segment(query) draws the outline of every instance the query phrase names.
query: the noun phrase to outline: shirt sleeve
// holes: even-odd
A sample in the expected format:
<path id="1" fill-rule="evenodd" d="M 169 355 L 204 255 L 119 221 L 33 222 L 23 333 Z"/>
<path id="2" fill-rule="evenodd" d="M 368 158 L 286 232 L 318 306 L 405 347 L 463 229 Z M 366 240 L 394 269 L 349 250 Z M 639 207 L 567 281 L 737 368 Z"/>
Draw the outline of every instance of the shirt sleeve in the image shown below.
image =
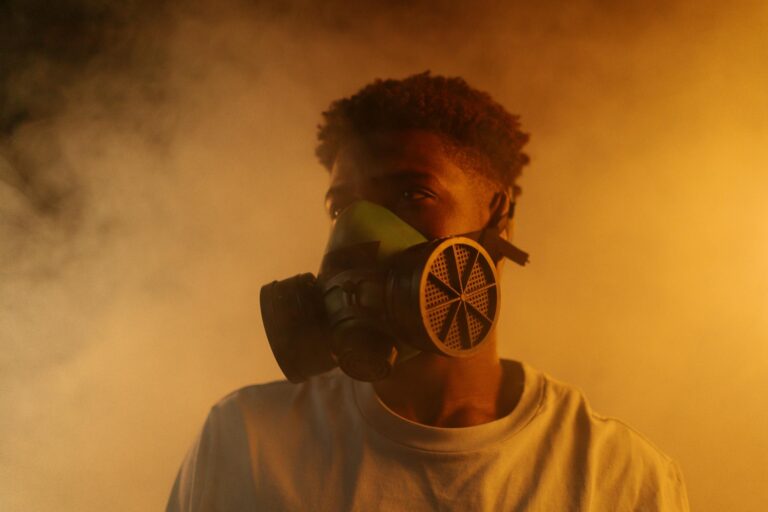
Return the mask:
<path id="1" fill-rule="evenodd" d="M 660 465 L 646 476 L 641 487 L 641 491 L 636 500 L 631 502 L 631 508 L 628 506 L 620 510 L 651 512 L 690 512 L 686 488 L 683 479 L 682 473 L 677 463 L 667 458 L 664 464 Z M 630 505 L 629 501 L 624 505 Z"/>
<path id="2" fill-rule="evenodd" d="M 667 471 L 667 477 L 660 489 L 658 500 L 659 510 L 673 512 L 690 512 L 690 508 L 686 488 L 681 470 L 676 462 L 670 461 Z"/>
<path id="3" fill-rule="evenodd" d="M 177 474 L 166 508 L 166 512 L 204 512 L 251 509 L 254 501 L 249 451 L 241 415 L 235 400 L 227 398 L 212 408 L 199 435 L 186 455 Z"/>

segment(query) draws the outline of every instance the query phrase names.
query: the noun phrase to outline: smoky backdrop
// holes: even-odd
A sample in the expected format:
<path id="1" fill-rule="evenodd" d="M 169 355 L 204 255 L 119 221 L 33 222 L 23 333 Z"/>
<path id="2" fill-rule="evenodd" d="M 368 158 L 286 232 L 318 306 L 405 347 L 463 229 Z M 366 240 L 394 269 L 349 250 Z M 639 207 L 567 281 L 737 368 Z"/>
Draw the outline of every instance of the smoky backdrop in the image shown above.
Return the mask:
<path id="1" fill-rule="evenodd" d="M 282 377 L 267 346 L 257 307 L 261 284 L 317 268 L 329 226 L 321 204 L 327 177 L 313 158 L 315 128 L 327 103 L 378 77 L 402 77 L 422 71 L 462 76 L 516 113 L 532 136 L 515 226 L 515 242 L 533 255 L 525 269 L 505 266 L 500 350 L 583 389 L 598 412 L 625 420 L 681 463 L 695 511 L 761 511 L 768 502 L 768 99 L 768 4 L 759 0 L 705 1 L 389 2 L 197 0 L 185 3 L 93 0 L 32 1 L 6 0 L 0 4 L 0 507 L 5 511 L 157 510 L 163 508 L 176 471 L 212 403 L 237 387 Z"/>

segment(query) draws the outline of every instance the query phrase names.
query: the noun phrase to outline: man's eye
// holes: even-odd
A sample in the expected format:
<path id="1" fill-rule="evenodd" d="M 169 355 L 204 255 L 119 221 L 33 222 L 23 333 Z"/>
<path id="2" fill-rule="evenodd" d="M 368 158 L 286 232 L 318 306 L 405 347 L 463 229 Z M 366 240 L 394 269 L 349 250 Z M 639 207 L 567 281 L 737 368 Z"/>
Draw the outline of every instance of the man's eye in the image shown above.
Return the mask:
<path id="1" fill-rule="evenodd" d="M 407 201 L 412 202 L 416 202 L 426 200 L 434 197 L 434 195 L 424 190 L 418 189 L 404 190 L 401 195 L 401 199 Z"/>

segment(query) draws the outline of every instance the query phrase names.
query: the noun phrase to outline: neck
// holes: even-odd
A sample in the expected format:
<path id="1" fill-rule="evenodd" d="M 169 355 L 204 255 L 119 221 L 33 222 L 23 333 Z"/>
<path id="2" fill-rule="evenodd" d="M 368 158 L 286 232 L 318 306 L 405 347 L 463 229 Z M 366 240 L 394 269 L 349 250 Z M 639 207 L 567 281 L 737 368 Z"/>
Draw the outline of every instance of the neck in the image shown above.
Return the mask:
<path id="1" fill-rule="evenodd" d="M 509 414 L 515 407 L 522 391 L 522 371 L 518 365 L 503 365 L 497 353 L 495 340 L 488 340 L 485 349 L 468 358 L 452 358 L 425 352 L 395 367 L 387 378 L 374 384 L 374 389 L 381 400 L 399 416 L 423 424 L 439 427 L 465 427 L 489 422 Z"/>

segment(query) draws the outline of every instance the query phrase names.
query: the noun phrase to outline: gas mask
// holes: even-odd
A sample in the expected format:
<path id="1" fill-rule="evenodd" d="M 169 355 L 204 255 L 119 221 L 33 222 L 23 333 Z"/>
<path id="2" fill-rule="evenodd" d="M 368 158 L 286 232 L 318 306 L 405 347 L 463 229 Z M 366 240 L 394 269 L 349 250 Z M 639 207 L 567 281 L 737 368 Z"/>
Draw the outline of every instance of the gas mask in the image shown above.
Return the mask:
<path id="1" fill-rule="evenodd" d="M 496 263 L 505 256 L 523 266 L 529 256 L 502 238 L 497 225 L 473 233 L 430 240 L 386 208 L 366 201 L 356 201 L 343 210 L 335 220 L 317 277 L 309 272 L 263 286 L 260 295 L 262 319 L 270 346 L 281 369 L 289 381 L 297 383 L 337 367 L 353 378 L 364 382 L 384 379 L 394 366 L 424 351 L 451 357 L 469 357 L 478 351 L 488 339 L 498 319 L 500 295 Z"/>

